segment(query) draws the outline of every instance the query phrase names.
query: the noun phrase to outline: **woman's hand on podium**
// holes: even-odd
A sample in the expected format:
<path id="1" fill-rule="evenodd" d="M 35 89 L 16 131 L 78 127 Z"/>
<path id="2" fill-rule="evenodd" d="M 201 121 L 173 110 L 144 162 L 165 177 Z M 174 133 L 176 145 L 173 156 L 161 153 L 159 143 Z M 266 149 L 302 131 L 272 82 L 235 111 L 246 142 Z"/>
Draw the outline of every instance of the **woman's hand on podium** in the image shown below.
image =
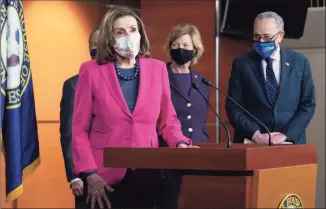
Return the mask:
<path id="1" fill-rule="evenodd" d="M 102 208 L 104 208 L 103 201 L 104 200 L 109 208 L 111 208 L 111 205 L 108 197 L 106 193 L 106 190 L 110 192 L 112 192 L 115 190 L 107 184 L 98 174 L 92 174 L 86 178 L 88 189 L 87 200 L 86 202 L 88 205 L 89 201 L 90 201 L 92 209 L 95 208 L 96 202 L 97 202 L 99 207 Z"/>
<path id="2" fill-rule="evenodd" d="M 184 143 L 180 143 L 177 147 L 178 148 L 200 148 L 200 147 L 192 145 L 188 145 Z"/>

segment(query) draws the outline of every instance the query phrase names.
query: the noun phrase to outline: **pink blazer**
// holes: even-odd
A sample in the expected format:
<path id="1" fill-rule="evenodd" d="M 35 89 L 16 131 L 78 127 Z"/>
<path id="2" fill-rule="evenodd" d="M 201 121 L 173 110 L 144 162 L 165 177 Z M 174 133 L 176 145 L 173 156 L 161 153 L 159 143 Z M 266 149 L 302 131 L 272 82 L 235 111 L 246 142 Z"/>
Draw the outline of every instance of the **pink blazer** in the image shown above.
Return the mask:
<path id="1" fill-rule="evenodd" d="M 126 168 L 104 168 L 103 161 L 103 147 L 158 147 L 158 134 L 162 135 L 170 147 L 176 147 L 177 143 L 183 141 L 190 144 L 192 142 L 182 134 L 181 127 L 171 100 L 168 76 L 165 63 L 154 59 L 146 58 L 140 58 L 140 79 L 138 96 L 134 110 L 131 114 L 123 96 L 114 67 L 113 63 L 109 63 L 102 65 L 98 65 L 94 60 L 83 63 L 80 68 L 79 79 L 76 89 L 73 118 L 72 133 L 72 148 L 74 168 L 76 173 L 85 172 L 93 170 L 97 170 L 98 174 L 109 184 L 113 184 L 122 180 L 126 172 Z"/>

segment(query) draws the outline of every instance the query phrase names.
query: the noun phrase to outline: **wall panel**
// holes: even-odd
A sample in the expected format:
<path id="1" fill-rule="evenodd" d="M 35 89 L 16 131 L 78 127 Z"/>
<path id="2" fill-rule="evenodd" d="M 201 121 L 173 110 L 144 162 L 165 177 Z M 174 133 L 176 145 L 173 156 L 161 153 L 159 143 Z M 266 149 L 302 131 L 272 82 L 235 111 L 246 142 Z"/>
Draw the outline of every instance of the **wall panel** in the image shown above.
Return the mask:
<path id="1" fill-rule="evenodd" d="M 225 92 L 229 91 L 228 90 L 228 82 L 231 74 L 232 64 L 233 60 L 238 56 L 243 55 L 251 49 L 251 45 L 249 41 L 239 40 L 229 38 L 221 36 L 219 39 L 219 88 Z M 228 127 L 230 130 L 231 139 L 233 140 L 233 136 L 234 132 L 233 127 L 228 123 L 228 119 L 226 114 L 225 105 L 226 98 L 223 94 L 219 94 L 219 112 L 221 119 L 229 124 Z M 227 136 L 225 130 L 220 126 L 219 132 L 220 142 L 226 142 Z"/>
<path id="2" fill-rule="evenodd" d="M 90 59 L 88 47 L 88 39 L 91 32 L 95 26 L 101 22 L 102 17 L 108 8 L 98 6 L 95 4 L 84 3 L 81 1 L 24 1 L 24 10 L 28 44 L 30 57 L 34 87 L 36 105 L 37 119 L 42 121 L 47 120 L 59 120 L 59 105 L 61 97 L 62 87 L 64 81 L 78 72 L 81 63 Z"/>

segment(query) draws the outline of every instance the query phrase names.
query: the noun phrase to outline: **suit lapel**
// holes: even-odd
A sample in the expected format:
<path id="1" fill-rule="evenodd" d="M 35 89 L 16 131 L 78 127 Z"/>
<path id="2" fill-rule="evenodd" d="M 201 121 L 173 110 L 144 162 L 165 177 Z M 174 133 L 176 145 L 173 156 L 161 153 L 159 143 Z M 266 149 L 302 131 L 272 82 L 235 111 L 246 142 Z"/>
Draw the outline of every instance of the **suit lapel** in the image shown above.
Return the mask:
<path id="1" fill-rule="evenodd" d="M 170 66 L 170 63 L 167 64 L 168 76 L 169 74 L 170 88 L 171 86 L 174 90 L 175 91 L 184 99 L 188 101 L 188 98 L 183 95 L 179 90 L 177 87 L 176 81 L 175 80 L 172 74 L 173 74 L 172 70 Z"/>
<path id="2" fill-rule="evenodd" d="M 283 48 L 282 47 L 280 51 L 281 55 L 281 59 L 280 61 L 281 69 L 280 76 L 279 93 L 278 98 L 277 98 L 275 106 L 278 105 L 279 102 L 282 101 L 282 94 L 284 91 L 286 87 L 287 80 L 290 73 L 291 63 L 289 62 L 289 58 L 287 53 L 285 49 Z"/>
<path id="3" fill-rule="evenodd" d="M 115 71 L 113 63 L 112 62 L 105 65 L 100 66 L 100 71 L 103 78 L 113 98 L 122 109 L 124 112 L 130 116 L 131 116 L 131 114 L 128 107 L 123 95 L 117 76 Z"/>
<path id="4" fill-rule="evenodd" d="M 190 70 L 191 79 L 191 83 L 192 83 L 196 84 L 198 87 L 198 89 L 200 85 L 198 83 L 200 82 L 197 82 L 198 78 L 198 75 L 192 70 Z M 193 91 L 197 91 L 197 90 L 193 88 L 192 84 L 191 85 L 189 93 L 189 97 L 190 99 L 193 93 Z"/>
<path id="5" fill-rule="evenodd" d="M 258 82 L 261 87 L 262 90 L 263 88 L 263 92 L 265 99 L 266 97 L 267 105 L 271 108 L 272 108 L 272 104 L 270 99 L 269 96 L 268 92 L 264 75 L 263 70 L 261 59 L 258 54 L 257 54 L 254 52 L 252 52 L 250 56 L 251 60 L 251 66 Z"/>
<path id="6" fill-rule="evenodd" d="M 135 107 L 132 114 L 134 117 L 140 109 L 141 110 L 143 104 L 148 100 L 147 93 L 148 89 L 150 89 L 151 82 L 150 81 L 152 71 L 153 67 L 152 66 L 151 67 L 149 62 L 142 58 L 139 58 L 140 69 L 139 74 L 139 83 L 138 94 Z"/>

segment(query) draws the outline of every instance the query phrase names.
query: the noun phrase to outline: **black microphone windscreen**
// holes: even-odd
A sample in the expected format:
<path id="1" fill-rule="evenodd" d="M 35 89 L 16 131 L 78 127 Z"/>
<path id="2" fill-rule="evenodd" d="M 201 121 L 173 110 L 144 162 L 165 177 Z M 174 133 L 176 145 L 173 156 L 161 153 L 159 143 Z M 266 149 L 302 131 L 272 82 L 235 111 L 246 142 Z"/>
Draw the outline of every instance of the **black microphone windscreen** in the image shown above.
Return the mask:
<path id="1" fill-rule="evenodd" d="M 210 85 L 212 83 L 205 78 L 202 78 L 202 82 L 206 84 L 206 85 Z"/>

